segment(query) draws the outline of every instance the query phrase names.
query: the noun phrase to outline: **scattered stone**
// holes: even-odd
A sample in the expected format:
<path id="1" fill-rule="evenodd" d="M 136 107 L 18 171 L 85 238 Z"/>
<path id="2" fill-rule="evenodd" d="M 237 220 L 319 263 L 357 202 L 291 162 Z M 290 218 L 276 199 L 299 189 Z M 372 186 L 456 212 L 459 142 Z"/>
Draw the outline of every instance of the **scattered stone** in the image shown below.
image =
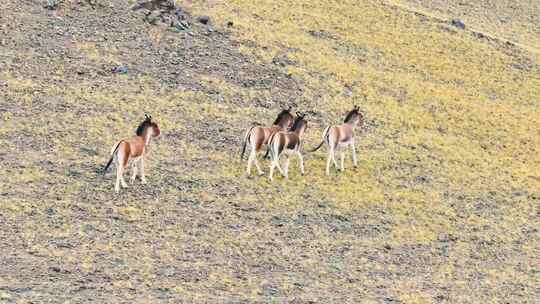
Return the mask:
<path id="1" fill-rule="evenodd" d="M 190 27 L 189 26 L 186 22 L 182 21 L 173 20 L 171 26 L 176 29 L 181 31 L 186 30 Z"/>
<path id="2" fill-rule="evenodd" d="M 465 25 L 461 20 L 457 19 L 453 19 L 451 22 L 452 25 L 460 29 L 465 29 Z"/>
<path id="3" fill-rule="evenodd" d="M 172 10 L 176 8 L 175 4 L 173 0 L 153 0 L 149 1 L 143 2 L 138 3 L 131 8 L 132 11 L 136 11 L 138 10 L 145 9 L 150 11 L 161 10 L 165 9 L 166 10 Z"/>
<path id="4" fill-rule="evenodd" d="M 206 25 L 207 24 L 210 22 L 210 17 L 208 16 L 199 16 L 198 18 L 197 16 L 197 21 L 201 23 Z"/>
<path id="5" fill-rule="evenodd" d="M 162 15 L 161 11 L 150 11 L 149 13 L 145 15 L 145 20 L 149 23 L 153 25 L 155 25 L 160 21 L 162 21 Z"/>
<path id="6" fill-rule="evenodd" d="M 334 39 L 334 37 L 329 33 L 323 30 L 309 30 L 308 32 L 311 36 L 322 39 Z"/>
<path id="7" fill-rule="evenodd" d="M 127 74 L 128 72 L 128 67 L 124 66 L 117 66 L 112 69 L 112 72 L 122 74 Z"/>
<path id="8" fill-rule="evenodd" d="M 47 4 L 45 6 L 46 9 L 52 10 L 56 10 L 64 1 L 65 0 L 47 0 Z"/>
<path id="9" fill-rule="evenodd" d="M 480 39 L 488 38 L 482 33 L 478 32 L 474 32 L 474 36 Z"/>
<path id="10" fill-rule="evenodd" d="M 272 63 L 283 67 L 289 65 L 295 65 L 293 64 L 297 63 L 289 58 L 288 57 L 286 53 L 280 53 L 282 54 L 278 54 L 272 59 Z"/>
<path id="11" fill-rule="evenodd" d="M 226 26 L 230 28 L 231 27 L 233 27 L 234 23 L 232 21 L 228 21 L 226 25 Z"/>
<path id="12" fill-rule="evenodd" d="M 61 270 L 60 268 L 56 266 L 52 266 L 51 268 L 50 266 L 50 270 L 58 273 L 62 271 Z"/>

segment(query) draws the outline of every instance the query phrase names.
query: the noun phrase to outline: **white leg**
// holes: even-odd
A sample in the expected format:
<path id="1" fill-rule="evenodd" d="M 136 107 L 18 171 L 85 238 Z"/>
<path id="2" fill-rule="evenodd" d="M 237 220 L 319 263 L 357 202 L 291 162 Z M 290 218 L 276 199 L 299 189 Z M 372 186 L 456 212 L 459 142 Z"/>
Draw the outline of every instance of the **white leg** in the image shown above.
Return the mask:
<path id="1" fill-rule="evenodd" d="M 276 163 L 274 159 L 272 159 L 270 167 L 269 179 L 272 181 L 273 179 L 273 174 L 275 166 Z"/>
<path id="2" fill-rule="evenodd" d="M 284 174 L 284 172 L 280 165 L 279 161 L 280 159 L 280 155 L 277 155 L 276 157 L 277 152 L 273 151 L 274 152 L 275 152 L 272 157 L 270 171 L 270 180 L 273 180 L 273 172 L 276 167 L 277 167 L 279 171 L 283 176 Z"/>
<path id="3" fill-rule="evenodd" d="M 121 180 L 121 184 L 123 188 L 127 188 L 128 186 L 124 178 L 123 173 L 125 169 L 126 168 L 122 167 L 121 175 L 120 176 Z"/>
<path id="4" fill-rule="evenodd" d="M 352 152 L 353 164 L 356 169 L 357 166 L 357 162 L 356 153 L 355 144 L 354 141 L 351 145 Z"/>
<path id="5" fill-rule="evenodd" d="M 120 184 L 122 171 L 121 166 L 120 167 L 118 160 L 117 163 L 117 167 L 116 165 L 117 172 L 116 177 L 115 188 L 115 192 L 117 192 L 118 193 L 120 189 Z"/>
<path id="6" fill-rule="evenodd" d="M 341 171 L 344 171 L 344 152 L 342 151 L 340 152 L 341 164 Z"/>
<path id="7" fill-rule="evenodd" d="M 283 176 L 287 179 L 288 179 L 288 168 L 289 170 L 290 159 L 288 155 L 285 160 L 284 167 L 284 172 Z"/>
<path id="8" fill-rule="evenodd" d="M 304 169 L 304 162 L 303 157 L 301 153 L 301 152 L 296 153 L 298 154 L 299 162 L 301 173 L 303 175 L 305 174 Z"/>
<path id="9" fill-rule="evenodd" d="M 284 171 L 281 167 L 280 160 L 279 156 L 276 160 L 276 166 L 279 171 L 282 175 L 284 175 Z"/>
<path id="10" fill-rule="evenodd" d="M 141 178 L 141 182 L 142 184 L 146 184 L 147 182 L 146 177 L 145 179 L 144 162 L 144 158 L 145 157 L 141 156 L 140 163 L 140 169 L 141 173 L 140 174 Z"/>
<path id="11" fill-rule="evenodd" d="M 334 165 L 337 171 L 338 170 L 339 170 L 337 162 L 335 158 L 335 152 L 336 152 L 333 148 L 332 151 L 332 160 Z"/>
<path id="12" fill-rule="evenodd" d="M 332 158 L 332 151 L 329 149 L 327 160 L 326 170 L 326 174 L 327 176 L 330 175 L 330 169 Z"/>
<path id="13" fill-rule="evenodd" d="M 278 147 L 276 146 L 270 148 L 274 150 L 272 151 L 271 151 L 273 156 L 272 157 L 272 162 L 274 162 L 275 167 L 277 167 L 279 171 L 283 176 L 284 174 L 284 172 L 282 168 L 281 169 L 280 160 L 281 156 L 278 151 Z"/>
<path id="14" fill-rule="evenodd" d="M 246 171 L 248 177 L 249 176 L 251 175 L 251 166 L 253 161 L 256 157 L 256 155 L 254 149 L 251 149 L 250 156 L 249 154 L 247 167 Z"/>
<path id="15" fill-rule="evenodd" d="M 262 176 L 264 173 L 261 168 L 258 162 L 256 155 L 255 156 L 253 159 L 259 175 Z"/>
<path id="16" fill-rule="evenodd" d="M 126 161 L 125 162 L 124 157 L 120 152 L 117 157 L 117 184 L 119 179 L 121 185 L 123 188 L 127 188 L 128 187 L 127 184 L 124 179 L 123 174 L 125 169 L 124 164 Z"/>
<path id="17" fill-rule="evenodd" d="M 130 183 L 132 183 L 133 184 L 136 179 L 137 173 L 137 161 L 133 161 L 132 171 L 133 171 L 130 181 Z"/>

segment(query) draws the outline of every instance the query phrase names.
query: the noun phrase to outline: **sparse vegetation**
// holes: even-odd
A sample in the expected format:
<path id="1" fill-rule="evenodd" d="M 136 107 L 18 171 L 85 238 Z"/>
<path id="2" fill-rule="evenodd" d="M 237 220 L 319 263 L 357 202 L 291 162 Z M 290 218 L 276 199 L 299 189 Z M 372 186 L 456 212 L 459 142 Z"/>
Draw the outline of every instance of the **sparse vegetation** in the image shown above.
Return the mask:
<path id="1" fill-rule="evenodd" d="M 70 5 L 53 11 L 12 0 L 0 4 L 0 34 L 0 131 L 2 170 L 0 190 L 0 302 L 51 301 L 163 302 L 436 303 L 533 303 L 538 300 L 540 241 L 539 233 L 540 163 L 540 36 L 533 22 L 540 12 L 534 1 L 518 1 L 515 17 L 506 3 L 456 12 L 454 2 L 396 1 L 195 1 L 178 4 L 196 16 L 210 16 L 213 29 L 194 21 L 188 31 L 163 33 L 158 43 L 150 37 L 155 28 L 143 22 L 143 15 L 129 11 L 130 3 L 120 0 L 95 9 Z M 346 111 L 359 102 L 368 126 L 358 135 L 359 168 L 324 177 L 326 151 L 306 155 L 306 177 L 291 169 L 290 180 L 243 177 L 245 166 L 238 160 L 242 133 L 253 121 L 270 122 L 281 106 L 290 105 L 309 114 L 306 146 L 318 144 L 324 126 L 341 121 Z M 117 196 L 113 194 L 113 174 L 99 175 L 114 139 L 130 135 L 146 111 L 159 121 L 163 137 L 152 146 L 146 168 L 149 186 L 134 185 Z M 491 21 L 500 14 L 514 18 L 505 27 Z M 113 74 L 110 69 L 119 65 L 130 67 L 128 74 Z M 455 17 L 467 25 L 462 31 L 450 24 Z"/>

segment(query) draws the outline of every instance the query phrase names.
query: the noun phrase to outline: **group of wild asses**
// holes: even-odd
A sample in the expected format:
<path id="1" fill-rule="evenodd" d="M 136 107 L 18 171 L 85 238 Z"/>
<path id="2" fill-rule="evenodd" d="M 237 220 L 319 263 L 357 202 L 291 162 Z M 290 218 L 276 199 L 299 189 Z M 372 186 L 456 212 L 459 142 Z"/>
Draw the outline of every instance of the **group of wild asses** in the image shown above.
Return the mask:
<path id="1" fill-rule="evenodd" d="M 304 174 L 304 164 L 302 152 L 303 137 L 307 126 L 306 115 L 297 112 L 295 118 L 291 113 L 291 108 L 280 111 L 272 126 L 265 127 L 261 126 L 254 126 L 248 129 L 244 137 L 241 159 L 243 159 L 248 144 L 251 150 L 248 158 L 247 171 L 248 177 L 251 173 L 251 167 L 254 162 L 260 176 L 264 174 L 257 160 L 257 153 L 263 150 L 263 146 L 267 148 L 265 158 L 270 156 L 271 160 L 269 178 L 273 181 L 273 174 L 276 167 L 284 177 L 288 179 L 289 157 L 294 154 L 298 156 L 301 173 Z M 160 136 L 160 130 L 158 124 L 148 114 L 136 130 L 136 136 L 120 140 L 112 146 L 110 159 L 103 170 L 104 174 L 112 163 L 116 163 L 117 170 L 115 186 L 115 191 L 119 193 L 120 187 L 126 188 L 127 184 L 124 179 L 123 174 L 127 168 L 130 161 L 133 167 L 131 182 L 135 182 L 138 173 L 144 185 L 146 181 L 144 167 L 144 155 L 152 139 Z M 325 143 L 328 147 L 328 157 L 326 167 L 326 174 L 329 175 L 332 162 L 338 170 L 338 166 L 335 156 L 336 151 L 340 148 L 351 147 L 353 163 L 356 168 L 357 164 L 355 145 L 355 129 L 363 124 L 363 117 L 358 107 L 354 106 L 352 110 L 348 113 L 342 124 L 329 126 L 324 129 L 321 144 L 308 152 L 313 152 L 319 149 Z M 344 171 L 344 150 L 340 152 L 341 160 L 340 170 Z M 286 158 L 282 168 L 280 162 L 282 156 Z"/>
<path id="2" fill-rule="evenodd" d="M 295 118 L 291 113 L 291 108 L 280 111 L 272 126 L 265 127 L 261 126 L 254 126 L 248 129 L 244 137 L 244 141 L 241 156 L 242 160 L 249 144 L 251 151 L 248 158 L 247 171 L 247 176 L 251 175 L 251 167 L 254 162 L 260 176 L 264 174 L 257 160 L 257 153 L 267 147 L 265 158 L 270 156 L 271 160 L 269 178 L 273 181 L 273 174 L 276 167 L 285 178 L 288 178 L 289 157 L 294 154 L 298 156 L 300 169 L 303 176 L 304 172 L 304 165 L 302 151 L 303 136 L 307 127 L 307 122 L 304 114 L 297 112 Z M 355 129 L 363 124 L 363 117 L 357 105 L 352 110 L 347 114 L 343 124 L 329 126 L 324 129 L 321 143 L 315 148 L 308 152 L 313 152 L 317 150 L 325 143 L 328 147 L 328 156 L 326 168 L 326 174 L 329 175 L 331 163 L 338 169 L 335 153 L 339 148 L 351 147 L 354 168 L 357 164 L 355 145 Z M 340 152 L 341 164 L 340 169 L 344 171 L 344 150 Z M 282 156 L 286 157 L 282 168 L 280 162 Z"/>

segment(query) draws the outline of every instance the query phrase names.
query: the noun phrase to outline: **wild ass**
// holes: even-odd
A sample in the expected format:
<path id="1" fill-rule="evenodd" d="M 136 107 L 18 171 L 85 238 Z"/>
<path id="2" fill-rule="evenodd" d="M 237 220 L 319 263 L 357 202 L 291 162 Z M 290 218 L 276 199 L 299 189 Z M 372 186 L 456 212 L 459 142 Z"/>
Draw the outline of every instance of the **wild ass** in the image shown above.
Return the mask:
<path id="1" fill-rule="evenodd" d="M 251 149 L 248 159 L 247 170 L 247 176 L 251 175 L 251 165 L 254 163 L 258 171 L 259 176 L 265 174 L 261 169 L 257 160 L 257 153 L 261 151 L 263 146 L 268 144 L 270 137 L 276 133 L 290 127 L 294 119 L 292 114 L 290 112 L 291 108 L 287 109 L 284 109 L 279 113 L 272 126 L 268 127 L 258 126 L 253 126 L 245 133 L 241 157 L 243 159 L 248 143 Z"/>
<path id="2" fill-rule="evenodd" d="M 307 126 L 307 122 L 305 119 L 305 114 L 296 113 L 298 114 L 290 130 L 288 131 L 281 131 L 274 134 L 269 141 L 268 148 L 271 158 L 270 174 L 269 176 L 270 180 L 273 180 L 273 176 L 274 168 L 277 167 L 281 174 L 288 180 L 288 169 L 290 160 L 289 159 L 290 155 L 294 154 L 298 155 L 301 174 L 304 175 L 304 166 L 303 157 L 301 153 L 302 139 Z M 279 161 L 282 155 L 286 156 L 285 164 L 283 170 L 281 167 Z"/>
<path id="3" fill-rule="evenodd" d="M 140 124 L 136 130 L 136 136 L 128 139 L 123 139 L 119 141 L 112 147 L 111 156 L 103 171 L 104 174 L 115 159 L 116 161 L 117 173 L 115 187 L 115 191 L 119 192 L 121 183 L 123 188 L 128 187 L 123 177 L 123 171 L 128 167 L 128 163 L 132 158 L 133 172 L 131 179 L 131 184 L 135 181 L 137 174 L 137 163 L 140 163 L 140 175 L 142 184 L 146 184 L 146 180 L 144 170 L 144 155 L 150 142 L 152 137 L 158 137 L 160 134 L 160 130 L 157 124 L 153 122 L 151 116 L 145 115 L 145 120 Z"/>
<path id="4" fill-rule="evenodd" d="M 335 157 L 335 153 L 337 149 L 351 146 L 353 163 L 355 168 L 357 167 L 356 151 L 355 146 L 355 130 L 357 126 L 361 126 L 363 123 L 363 117 L 357 105 L 347 114 L 343 124 L 342 125 L 329 126 L 323 131 L 322 142 L 315 148 L 309 152 L 317 151 L 325 142 L 329 148 L 326 169 L 326 175 L 330 175 L 330 167 L 332 160 L 337 170 L 339 170 Z M 340 151 L 341 163 L 341 171 L 344 171 L 344 151 Z"/>

